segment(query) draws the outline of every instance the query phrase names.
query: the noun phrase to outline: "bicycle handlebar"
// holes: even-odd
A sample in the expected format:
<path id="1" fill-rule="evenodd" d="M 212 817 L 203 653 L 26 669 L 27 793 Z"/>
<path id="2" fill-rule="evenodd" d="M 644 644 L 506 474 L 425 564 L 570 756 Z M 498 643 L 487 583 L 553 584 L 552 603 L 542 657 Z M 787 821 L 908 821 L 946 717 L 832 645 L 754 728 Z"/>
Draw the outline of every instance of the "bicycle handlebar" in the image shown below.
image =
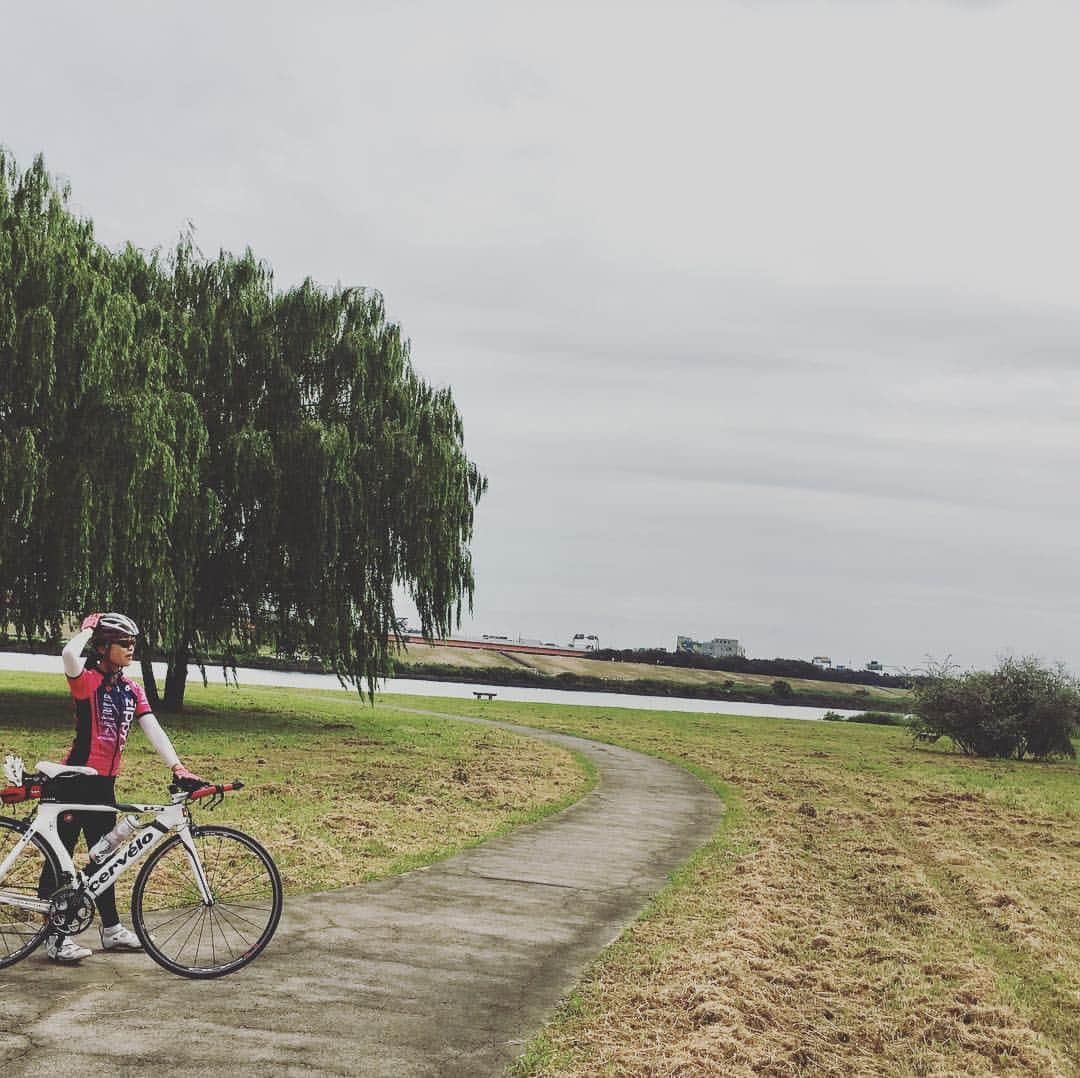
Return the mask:
<path id="1" fill-rule="evenodd" d="M 190 793 L 189 800 L 194 800 L 209 796 L 222 795 L 226 792 L 243 789 L 244 783 L 239 780 L 235 780 L 230 783 L 211 785 L 213 784 L 209 784 Z"/>
<path id="2" fill-rule="evenodd" d="M 25 776 L 23 784 L 0 788 L 0 805 L 13 806 L 28 800 L 36 800 L 42 797 L 44 784 L 44 776 L 35 774 Z M 208 784 L 189 793 L 188 800 L 195 800 L 207 797 L 223 797 L 224 793 L 243 789 L 245 784 L 239 779 L 232 782 L 221 784 Z M 181 793 L 180 788 L 170 784 L 170 793 Z"/>

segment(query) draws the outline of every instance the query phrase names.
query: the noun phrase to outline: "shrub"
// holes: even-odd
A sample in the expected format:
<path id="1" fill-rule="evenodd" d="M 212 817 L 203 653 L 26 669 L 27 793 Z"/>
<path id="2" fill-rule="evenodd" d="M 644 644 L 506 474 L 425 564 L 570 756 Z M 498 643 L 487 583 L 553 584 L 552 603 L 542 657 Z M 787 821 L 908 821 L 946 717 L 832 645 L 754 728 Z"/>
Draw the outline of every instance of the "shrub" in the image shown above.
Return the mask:
<path id="1" fill-rule="evenodd" d="M 775 680 L 772 684 L 772 691 L 775 696 L 782 699 L 787 699 L 794 695 L 794 691 L 788 682 L 783 680 Z"/>
<path id="2" fill-rule="evenodd" d="M 974 671 L 958 675 L 943 665 L 934 669 L 915 688 L 915 732 L 949 737 L 965 754 L 990 757 L 1022 757 L 1076 756 L 1071 738 L 1080 732 L 1080 686 L 1061 667 L 1047 668 L 1030 658 L 1001 660 L 994 672 Z"/>
<path id="3" fill-rule="evenodd" d="M 855 723 L 873 724 L 891 726 L 907 726 L 911 724 L 909 719 L 904 714 L 895 714 L 877 711 L 870 711 L 851 716 L 847 721 Z"/>
<path id="4" fill-rule="evenodd" d="M 883 725 L 888 726 L 911 726 L 911 719 L 902 714 L 893 714 L 885 712 L 875 711 L 861 713 L 846 717 L 834 711 L 829 710 L 822 717 L 824 721 Z"/>

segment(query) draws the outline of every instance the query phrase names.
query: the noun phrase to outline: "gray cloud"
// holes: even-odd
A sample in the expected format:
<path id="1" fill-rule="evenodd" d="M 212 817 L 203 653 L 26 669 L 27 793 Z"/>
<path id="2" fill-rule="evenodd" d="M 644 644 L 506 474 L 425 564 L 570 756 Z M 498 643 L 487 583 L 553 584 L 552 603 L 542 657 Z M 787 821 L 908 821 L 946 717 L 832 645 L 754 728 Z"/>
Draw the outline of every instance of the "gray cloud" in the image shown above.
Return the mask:
<path id="1" fill-rule="evenodd" d="M 4 16 L 9 49 L 0 78 L 0 139 L 24 161 L 43 150 L 107 242 L 167 247 L 190 218 L 205 252 L 253 246 L 285 287 L 303 278 L 379 287 L 411 340 L 415 365 L 435 383 L 451 385 L 464 415 L 468 445 L 492 480 L 478 515 L 476 629 L 561 639 L 584 629 L 615 645 L 671 643 L 676 632 L 745 637 L 752 652 L 916 664 L 927 652 L 980 663 L 1009 648 L 1069 660 L 1078 625 L 1072 486 L 1080 445 L 1075 433 L 1080 317 L 1075 291 L 1080 155 L 1067 137 L 1080 80 L 1073 55 L 1080 13 L 1065 4 L 602 4 L 285 3 L 212 5 L 198 0 L 177 8 L 114 2 L 14 8 Z"/>

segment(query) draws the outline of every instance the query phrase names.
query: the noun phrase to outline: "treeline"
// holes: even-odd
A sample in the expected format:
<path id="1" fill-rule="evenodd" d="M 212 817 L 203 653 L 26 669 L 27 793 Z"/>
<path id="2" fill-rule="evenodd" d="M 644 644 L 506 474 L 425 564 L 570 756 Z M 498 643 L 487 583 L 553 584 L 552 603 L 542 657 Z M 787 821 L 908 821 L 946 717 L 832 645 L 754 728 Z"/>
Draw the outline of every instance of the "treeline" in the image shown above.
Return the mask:
<path id="1" fill-rule="evenodd" d="M 0 149 L 0 559 L 0 625 L 13 624 L 20 638 L 58 638 L 64 625 L 92 610 L 121 609 L 140 623 L 142 653 L 168 656 L 164 705 L 181 706 L 188 661 L 260 648 L 319 654 L 338 676 L 372 685 L 388 671 L 397 626 L 393 607 L 395 583 L 408 589 L 426 632 L 447 636 L 473 592 L 470 544 L 475 508 L 486 482 L 464 452 L 461 420 L 449 390 L 432 388 L 417 375 L 398 325 L 388 322 L 380 293 L 356 288 L 325 289 L 310 281 L 277 291 L 271 267 L 251 252 L 204 257 L 189 234 L 167 252 L 107 248 L 96 239 L 91 221 L 72 214 L 69 189 L 51 179 L 40 156 L 25 173 Z M 153 672 L 143 663 L 148 694 L 157 697 Z"/>
<path id="2" fill-rule="evenodd" d="M 776 658 L 771 660 L 734 657 L 716 658 L 685 652 L 671 652 L 664 649 L 605 649 L 582 654 L 588 658 L 601 660 L 642 663 L 673 667 L 760 674 L 778 677 L 809 679 L 849 684 L 870 685 L 892 688 L 910 688 L 914 682 L 913 677 L 882 674 L 872 671 L 839 670 L 821 667 L 804 660 Z"/>

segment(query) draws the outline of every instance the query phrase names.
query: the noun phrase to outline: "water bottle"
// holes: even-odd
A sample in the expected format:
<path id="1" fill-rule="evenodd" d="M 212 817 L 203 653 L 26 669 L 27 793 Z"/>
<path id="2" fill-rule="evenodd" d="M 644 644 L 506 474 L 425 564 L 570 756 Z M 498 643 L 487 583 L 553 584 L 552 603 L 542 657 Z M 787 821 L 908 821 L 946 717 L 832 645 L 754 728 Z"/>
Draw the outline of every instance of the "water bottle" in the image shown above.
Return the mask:
<path id="1" fill-rule="evenodd" d="M 94 862 L 102 862 L 135 832 L 138 828 L 139 822 L 136 816 L 125 816 L 120 818 L 115 827 L 98 841 L 89 851 L 90 857 Z"/>

